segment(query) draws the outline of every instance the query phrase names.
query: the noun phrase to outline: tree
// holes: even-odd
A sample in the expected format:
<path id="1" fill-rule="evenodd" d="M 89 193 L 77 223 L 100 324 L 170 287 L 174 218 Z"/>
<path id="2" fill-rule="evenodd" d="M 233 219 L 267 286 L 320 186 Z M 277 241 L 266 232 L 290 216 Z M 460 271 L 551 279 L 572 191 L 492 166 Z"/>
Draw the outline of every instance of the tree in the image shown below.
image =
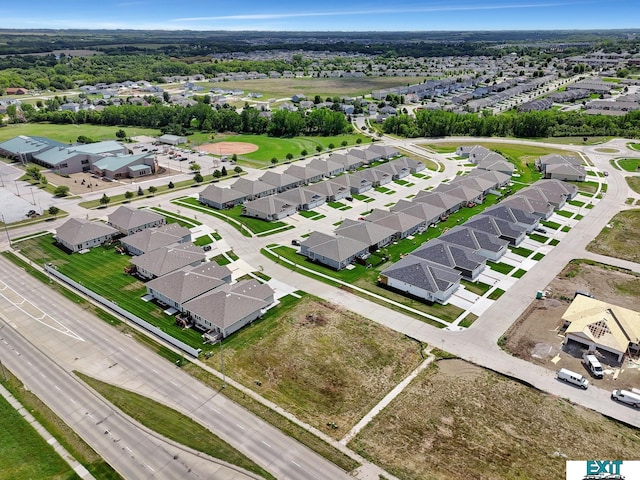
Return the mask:
<path id="1" fill-rule="evenodd" d="M 213 173 L 213 177 L 217 179 L 221 177 L 221 173 L 220 170 L 216 169 Z"/>
<path id="2" fill-rule="evenodd" d="M 322 151 L 323 149 L 324 148 L 320 145 L 317 145 L 316 148 L 316 150 L 318 153 Z"/>
<path id="3" fill-rule="evenodd" d="M 346 147 L 348 145 L 348 141 L 347 140 L 343 140 L 341 143 L 342 148 L 343 147 Z"/>
<path id="4" fill-rule="evenodd" d="M 362 139 L 360 138 L 359 137 L 356 141 L 356 145 L 357 143 L 358 145 L 362 143 Z"/>
<path id="5" fill-rule="evenodd" d="M 240 174 L 243 170 L 240 166 L 236 166 L 234 169 L 234 171 L 236 174 Z"/>
<path id="6" fill-rule="evenodd" d="M 126 191 L 124 195 L 127 200 L 129 200 L 135 196 L 134 192 L 130 191 Z"/>
<path id="7" fill-rule="evenodd" d="M 222 166 L 221 172 L 221 176 L 227 176 L 227 171 L 225 166 Z"/>
<path id="8" fill-rule="evenodd" d="M 194 163 L 190 165 L 189 169 L 194 172 L 197 172 L 201 170 L 201 166 L 197 163 Z"/>
<path id="9" fill-rule="evenodd" d="M 231 158 L 231 160 L 235 163 L 236 163 L 238 159 L 237 154 L 234 153 Z"/>
<path id="10" fill-rule="evenodd" d="M 116 138 L 123 140 L 126 138 L 126 133 L 124 129 L 118 129 L 120 130 L 116 131 Z"/>
<path id="11" fill-rule="evenodd" d="M 152 186 L 149 187 L 148 190 L 151 195 L 154 195 L 157 191 L 158 190 L 157 187 L 156 187 L 152 185 Z"/>
<path id="12" fill-rule="evenodd" d="M 49 207 L 48 212 L 50 215 L 54 216 L 54 218 L 56 217 L 60 210 L 58 207 L 52 205 L 52 206 Z"/>
<path id="13" fill-rule="evenodd" d="M 144 193 L 141 187 L 139 186 L 137 191 L 137 195 L 139 196 L 143 196 L 144 194 Z"/>
<path id="14" fill-rule="evenodd" d="M 67 195 L 69 191 L 69 187 L 68 186 L 60 185 L 54 190 L 54 195 L 58 197 L 63 197 Z"/>
<path id="15" fill-rule="evenodd" d="M 303 156 L 303 157 L 308 155 L 308 151 L 305 149 L 304 148 L 301 152 L 301 156 Z"/>
<path id="16" fill-rule="evenodd" d="M 169 190 L 170 189 L 173 189 L 174 187 L 174 185 L 172 181 L 170 181 L 168 185 Z"/>
<path id="17" fill-rule="evenodd" d="M 286 159 L 290 161 L 293 159 L 293 154 L 289 152 L 289 153 L 286 154 Z"/>
<path id="18" fill-rule="evenodd" d="M 43 175 L 41 175 L 39 181 L 41 185 L 43 187 L 48 185 L 48 181 L 46 177 Z"/>
<path id="19" fill-rule="evenodd" d="M 41 176 L 40 169 L 36 166 L 31 166 L 26 169 L 26 174 L 35 180 L 40 180 Z"/>
<path id="20" fill-rule="evenodd" d="M 278 163 L 278 159 L 276 157 L 272 157 L 274 158 L 271 158 L 271 164 L 274 166 Z"/>
<path id="21" fill-rule="evenodd" d="M 164 102 L 169 103 L 169 102 L 171 98 L 170 94 L 166 91 L 164 91 L 163 94 L 163 98 Z"/>
<path id="22" fill-rule="evenodd" d="M 194 180 L 195 182 L 200 183 L 204 180 L 202 174 L 201 176 L 200 172 L 197 172 L 194 176 Z"/>
<path id="23" fill-rule="evenodd" d="M 332 143 L 329 143 L 328 146 L 329 149 L 334 149 L 335 147 L 336 146 Z"/>
<path id="24" fill-rule="evenodd" d="M 106 195 L 106 192 L 100 199 L 99 201 L 101 205 L 106 206 L 110 203 L 111 199 L 111 198 Z"/>

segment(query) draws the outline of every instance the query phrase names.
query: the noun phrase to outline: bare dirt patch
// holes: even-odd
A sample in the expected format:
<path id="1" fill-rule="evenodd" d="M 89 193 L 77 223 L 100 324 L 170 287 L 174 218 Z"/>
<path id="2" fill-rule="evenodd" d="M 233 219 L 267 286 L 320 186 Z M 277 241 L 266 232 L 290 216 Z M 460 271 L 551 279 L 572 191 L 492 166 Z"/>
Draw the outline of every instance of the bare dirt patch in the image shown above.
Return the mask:
<path id="1" fill-rule="evenodd" d="M 423 479 L 501 479 L 511 478 L 544 480 L 564 478 L 565 460 L 593 457 L 595 441 L 598 457 L 636 458 L 640 443 L 637 431 L 606 419 L 599 414 L 527 387 L 519 383 L 459 360 L 442 360 L 422 373 L 348 445 L 367 458 L 373 459 L 391 473 L 404 480 Z"/>
<path id="2" fill-rule="evenodd" d="M 201 145 L 197 147 L 198 150 L 217 155 L 245 154 L 254 152 L 258 150 L 258 146 L 254 144 L 246 142 L 228 142 L 224 142 L 210 143 Z"/>
<path id="3" fill-rule="evenodd" d="M 564 367 L 583 374 L 603 388 L 626 388 L 637 387 L 640 383 L 640 363 L 625 361 L 616 380 L 614 376 L 618 366 L 611 358 L 601 357 L 606 374 L 602 380 L 591 379 L 581 362 L 583 347 L 572 343 L 563 348 L 562 316 L 568 307 L 576 291 L 588 292 L 598 299 L 603 299 L 613 304 L 630 309 L 638 310 L 640 303 L 640 276 L 621 270 L 593 262 L 574 260 L 567 265 L 558 276 L 545 289 L 548 293 L 547 298 L 533 301 L 529 307 L 505 334 L 506 340 L 504 347 L 513 355 L 554 370 Z"/>
<path id="4" fill-rule="evenodd" d="M 228 375 L 263 395 L 310 424 L 337 438 L 341 437 L 414 368 L 420 363 L 419 344 L 400 334 L 327 302 L 306 297 L 287 311 L 237 333 L 235 338 L 224 346 L 225 366 Z M 217 367 L 220 360 L 215 356 L 209 360 Z M 334 423 L 338 428 L 330 427 L 328 423 Z"/>

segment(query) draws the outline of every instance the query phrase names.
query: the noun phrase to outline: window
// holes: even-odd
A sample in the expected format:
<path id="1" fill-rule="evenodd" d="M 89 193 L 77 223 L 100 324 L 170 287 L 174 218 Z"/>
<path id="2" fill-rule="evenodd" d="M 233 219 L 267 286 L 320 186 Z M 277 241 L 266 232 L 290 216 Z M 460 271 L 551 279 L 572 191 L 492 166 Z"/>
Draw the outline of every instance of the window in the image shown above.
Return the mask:
<path id="1" fill-rule="evenodd" d="M 82 165 L 86 165 L 89 164 L 89 160 L 87 159 L 83 160 L 81 162 Z"/>
<path id="2" fill-rule="evenodd" d="M 68 168 L 68 164 L 66 163 L 61 163 L 59 166 L 60 169 L 64 168 Z"/>

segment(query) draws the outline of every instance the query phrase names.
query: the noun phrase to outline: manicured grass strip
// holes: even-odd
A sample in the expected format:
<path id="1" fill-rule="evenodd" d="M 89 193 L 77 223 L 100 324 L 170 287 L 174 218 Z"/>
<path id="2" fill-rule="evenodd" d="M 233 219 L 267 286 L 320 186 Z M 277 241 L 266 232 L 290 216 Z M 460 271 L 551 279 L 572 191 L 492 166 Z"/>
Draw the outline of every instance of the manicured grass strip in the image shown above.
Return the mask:
<path id="1" fill-rule="evenodd" d="M 492 286 L 485 284 L 481 282 L 473 282 L 463 279 L 462 278 L 461 283 L 465 288 L 467 290 L 480 296 L 483 296 Z"/>
<path id="2" fill-rule="evenodd" d="M 5 367 L 7 379 L 2 384 L 63 447 L 97 479 L 106 480 L 122 480 L 119 474 L 106 462 L 70 427 L 59 418 L 50 408 L 28 389 Z M 44 478 L 40 472 L 36 472 L 32 475 L 12 475 L 8 462 L 4 462 L 7 454 L 3 452 L 0 458 L 0 468 L 3 474 L 1 478 Z M 0 439 L 0 451 L 4 450 L 5 440 L 9 441 L 11 448 L 15 450 L 17 445 L 22 446 L 22 438 L 31 428 L 27 426 L 20 430 L 19 436 L 13 438 L 14 442 L 10 442 L 11 436 L 4 433 Z M 3 412 L 2 417 L 3 430 L 8 428 L 9 423 Z M 79 478 L 72 475 L 66 475 L 61 478 Z M 25 464 L 31 461 L 26 459 Z"/>
<path id="3" fill-rule="evenodd" d="M 382 186 L 378 186 L 380 187 L 375 187 L 374 190 L 381 193 L 387 193 L 392 190 L 389 189 L 389 188 Z"/>
<path id="4" fill-rule="evenodd" d="M 579 221 L 583 219 L 584 217 L 583 215 L 577 214 L 579 215 L 575 215 L 574 220 L 575 220 Z"/>
<path id="5" fill-rule="evenodd" d="M 561 230 L 562 232 L 567 233 L 571 230 L 571 227 L 567 226 L 563 226 Z"/>
<path id="6" fill-rule="evenodd" d="M 580 207 L 584 206 L 585 204 L 585 202 L 583 202 L 576 200 L 569 200 L 568 203 L 573 206 Z"/>
<path id="7" fill-rule="evenodd" d="M 304 211 L 306 210 L 301 210 L 297 212 L 297 213 L 303 217 L 307 218 L 311 218 L 316 216 L 319 215 L 318 213 L 312 210 Z"/>
<path id="8" fill-rule="evenodd" d="M 275 480 L 275 477 L 223 440 L 203 426 L 185 415 L 156 401 L 130 391 L 105 383 L 76 371 L 75 374 L 109 401 L 125 413 L 148 428 L 167 438 L 206 454 L 240 467 L 269 479 Z"/>
<path id="9" fill-rule="evenodd" d="M 517 278 L 521 278 L 523 275 L 527 273 L 526 270 L 520 269 L 518 269 L 518 270 L 511 275 L 511 276 Z"/>
<path id="10" fill-rule="evenodd" d="M 573 215 L 573 213 L 569 211 L 561 210 L 554 212 L 561 216 L 568 218 L 571 218 Z"/>
<path id="11" fill-rule="evenodd" d="M 560 224 L 555 222 L 543 220 L 543 221 L 540 222 L 544 227 L 549 228 L 555 230 L 559 229 L 561 226 Z"/>
<path id="12" fill-rule="evenodd" d="M 210 235 L 204 235 L 202 236 L 197 238 L 193 241 L 194 245 L 201 246 L 207 245 L 212 243 L 214 241 L 213 240 Z"/>
<path id="13" fill-rule="evenodd" d="M 4 397 L 0 396 L 0 418 L 2 418 L 2 435 L 0 439 L 0 466 L 3 478 L 27 479 L 32 478 L 70 478 L 73 470 L 36 431 L 9 403 Z"/>
<path id="14" fill-rule="evenodd" d="M 549 243 L 549 245 L 554 246 L 558 245 L 561 242 L 557 239 L 552 239 Z"/>
<path id="15" fill-rule="evenodd" d="M 212 261 L 216 262 L 218 265 L 222 266 L 230 264 L 231 262 L 229 259 L 222 254 L 221 254 L 212 258 Z"/>
<path id="16" fill-rule="evenodd" d="M 491 300 L 496 300 L 500 298 L 505 292 L 505 291 L 499 288 L 497 288 L 490 294 L 489 294 L 487 298 Z"/>
<path id="17" fill-rule="evenodd" d="M 468 328 L 477 320 L 478 316 L 470 313 L 460 321 L 459 326 L 464 328 Z"/>
<path id="18" fill-rule="evenodd" d="M 321 219 L 326 218 L 326 215 L 320 214 L 312 218 L 313 221 L 316 221 Z M 348 208 L 350 208 L 349 206 Z"/>
<path id="19" fill-rule="evenodd" d="M 327 202 L 327 205 L 335 209 L 341 209 L 347 205 L 341 202 L 333 201 L 331 202 Z"/>
<path id="20" fill-rule="evenodd" d="M 531 240 L 537 241 L 541 243 L 545 243 L 548 241 L 548 237 L 538 234 L 533 233 L 529 235 L 529 236 Z"/>
<path id="21" fill-rule="evenodd" d="M 544 258 L 545 255 L 541 253 L 537 253 L 532 257 L 534 261 L 539 261 Z"/>
<path id="22" fill-rule="evenodd" d="M 192 218 L 168 211 L 155 207 L 151 207 L 151 209 L 166 216 L 169 223 L 173 219 L 178 220 L 181 225 L 189 228 L 202 225 L 202 223 Z"/>
<path id="23" fill-rule="evenodd" d="M 358 200 L 368 202 L 366 201 L 371 201 L 374 199 L 365 195 L 359 194 L 353 194 L 352 197 Z"/>
<path id="24" fill-rule="evenodd" d="M 617 161 L 617 164 L 624 170 L 628 172 L 636 172 L 640 170 L 640 159 L 634 158 L 630 158 L 626 159 L 621 159 Z"/>
<path id="25" fill-rule="evenodd" d="M 523 257 L 528 258 L 533 252 L 532 250 L 522 247 L 509 247 L 509 248 L 514 254 L 519 255 Z"/>
<path id="26" fill-rule="evenodd" d="M 496 271 L 503 274 L 509 274 L 515 267 L 512 266 L 508 264 L 500 262 L 497 263 L 492 261 L 487 261 L 486 263 L 488 267 L 495 271 Z"/>

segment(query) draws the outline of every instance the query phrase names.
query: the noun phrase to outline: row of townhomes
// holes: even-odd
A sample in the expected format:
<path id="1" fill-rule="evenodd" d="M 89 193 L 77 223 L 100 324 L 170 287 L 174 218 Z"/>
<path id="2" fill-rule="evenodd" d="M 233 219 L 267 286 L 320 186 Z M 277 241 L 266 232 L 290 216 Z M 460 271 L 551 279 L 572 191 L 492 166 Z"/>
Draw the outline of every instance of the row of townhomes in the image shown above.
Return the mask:
<path id="1" fill-rule="evenodd" d="M 66 175 L 82 172 L 90 172 L 102 177 L 113 179 L 124 178 L 136 178 L 153 174 L 157 171 L 158 167 L 154 154 L 150 152 L 139 154 L 133 154 L 126 146 L 116 141 L 104 141 L 87 144 L 66 144 L 43 137 L 27 136 L 18 136 L 0 143 L 0 155 L 13 159 L 22 163 L 33 162 L 62 175 Z"/>
<path id="2" fill-rule="evenodd" d="M 466 222 L 447 231 L 438 238 L 425 243 L 416 250 L 382 272 L 378 280 L 381 284 L 431 302 L 445 303 L 460 285 L 461 278 L 475 282 L 488 261 L 498 261 L 506 252 L 509 245 L 518 246 L 528 233 L 538 226 L 540 220 L 549 218 L 555 209 L 562 208 L 568 199 L 574 198 L 578 187 L 555 179 L 546 179 L 521 190 Z M 452 213 L 464 207 L 472 207 L 483 202 L 486 194 L 498 194 L 511 180 L 513 165 L 498 154 L 479 146 L 459 148 L 457 153 L 479 166 L 465 176 L 460 176 L 429 191 L 421 191 L 409 201 L 402 199 L 388 210 L 374 209 L 360 221 L 346 220 L 336 228 L 333 235 L 315 231 L 301 243 L 299 253 L 314 261 L 338 270 L 345 268 L 355 261 L 364 261 L 373 252 L 396 240 L 421 232 L 445 219 Z"/>
<path id="3" fill-rule="evenodd" d="M 199 194 L 199 201 L 216 209 L 226 209 L 239 205 L 243 205 L 243 215 L 258 218 L 269 221 L 282 219 L 295 213 L 300 210 L 310 210 L 329 201 L 338 201 L 354 194 L 360 194 L 374 187 L 380 186 L 424 169 L 424 164 L 405 157 L 399 157 L 399 151 L 393 148 L 380 145 L 372 145 L 366 149 L 353 149 L 345 154 L 333 154 L 327 159 L 315 158 L 305 165 L 291 165 L 282 173 L 268 171 L 257 180 L 253 181 L 241 178 L 227 188 L 212 183 Z M 357 170 L 374 162 L 383 162 L 376 166 Z"/>
<path id="4" fill-rule="evenodd" d="M 164 307 L 167 314 L 177 314 L 180 324 L 191 325 L 202 332 L 209 341 L 224 338 L 260 317 L 274 302 L 274 292 L 270 287 L 255 280 L 245 280 L 233 284 L 230 269 L 207 260 L 204 250 L 191 242 L 191 234 L 188 229 L 177 224 L 166 224 L 163 216 L 146 209 L 133 209 L 121 206 L 108 216 L 108 223 L 71 218 L 56 230 L 56 241 L 71 252 L 82 252 L 94 247 L 120 239 L 119 251 L 131 255 L 132 272 L 146 283 L 148 299 L 152 299 Z"/>

